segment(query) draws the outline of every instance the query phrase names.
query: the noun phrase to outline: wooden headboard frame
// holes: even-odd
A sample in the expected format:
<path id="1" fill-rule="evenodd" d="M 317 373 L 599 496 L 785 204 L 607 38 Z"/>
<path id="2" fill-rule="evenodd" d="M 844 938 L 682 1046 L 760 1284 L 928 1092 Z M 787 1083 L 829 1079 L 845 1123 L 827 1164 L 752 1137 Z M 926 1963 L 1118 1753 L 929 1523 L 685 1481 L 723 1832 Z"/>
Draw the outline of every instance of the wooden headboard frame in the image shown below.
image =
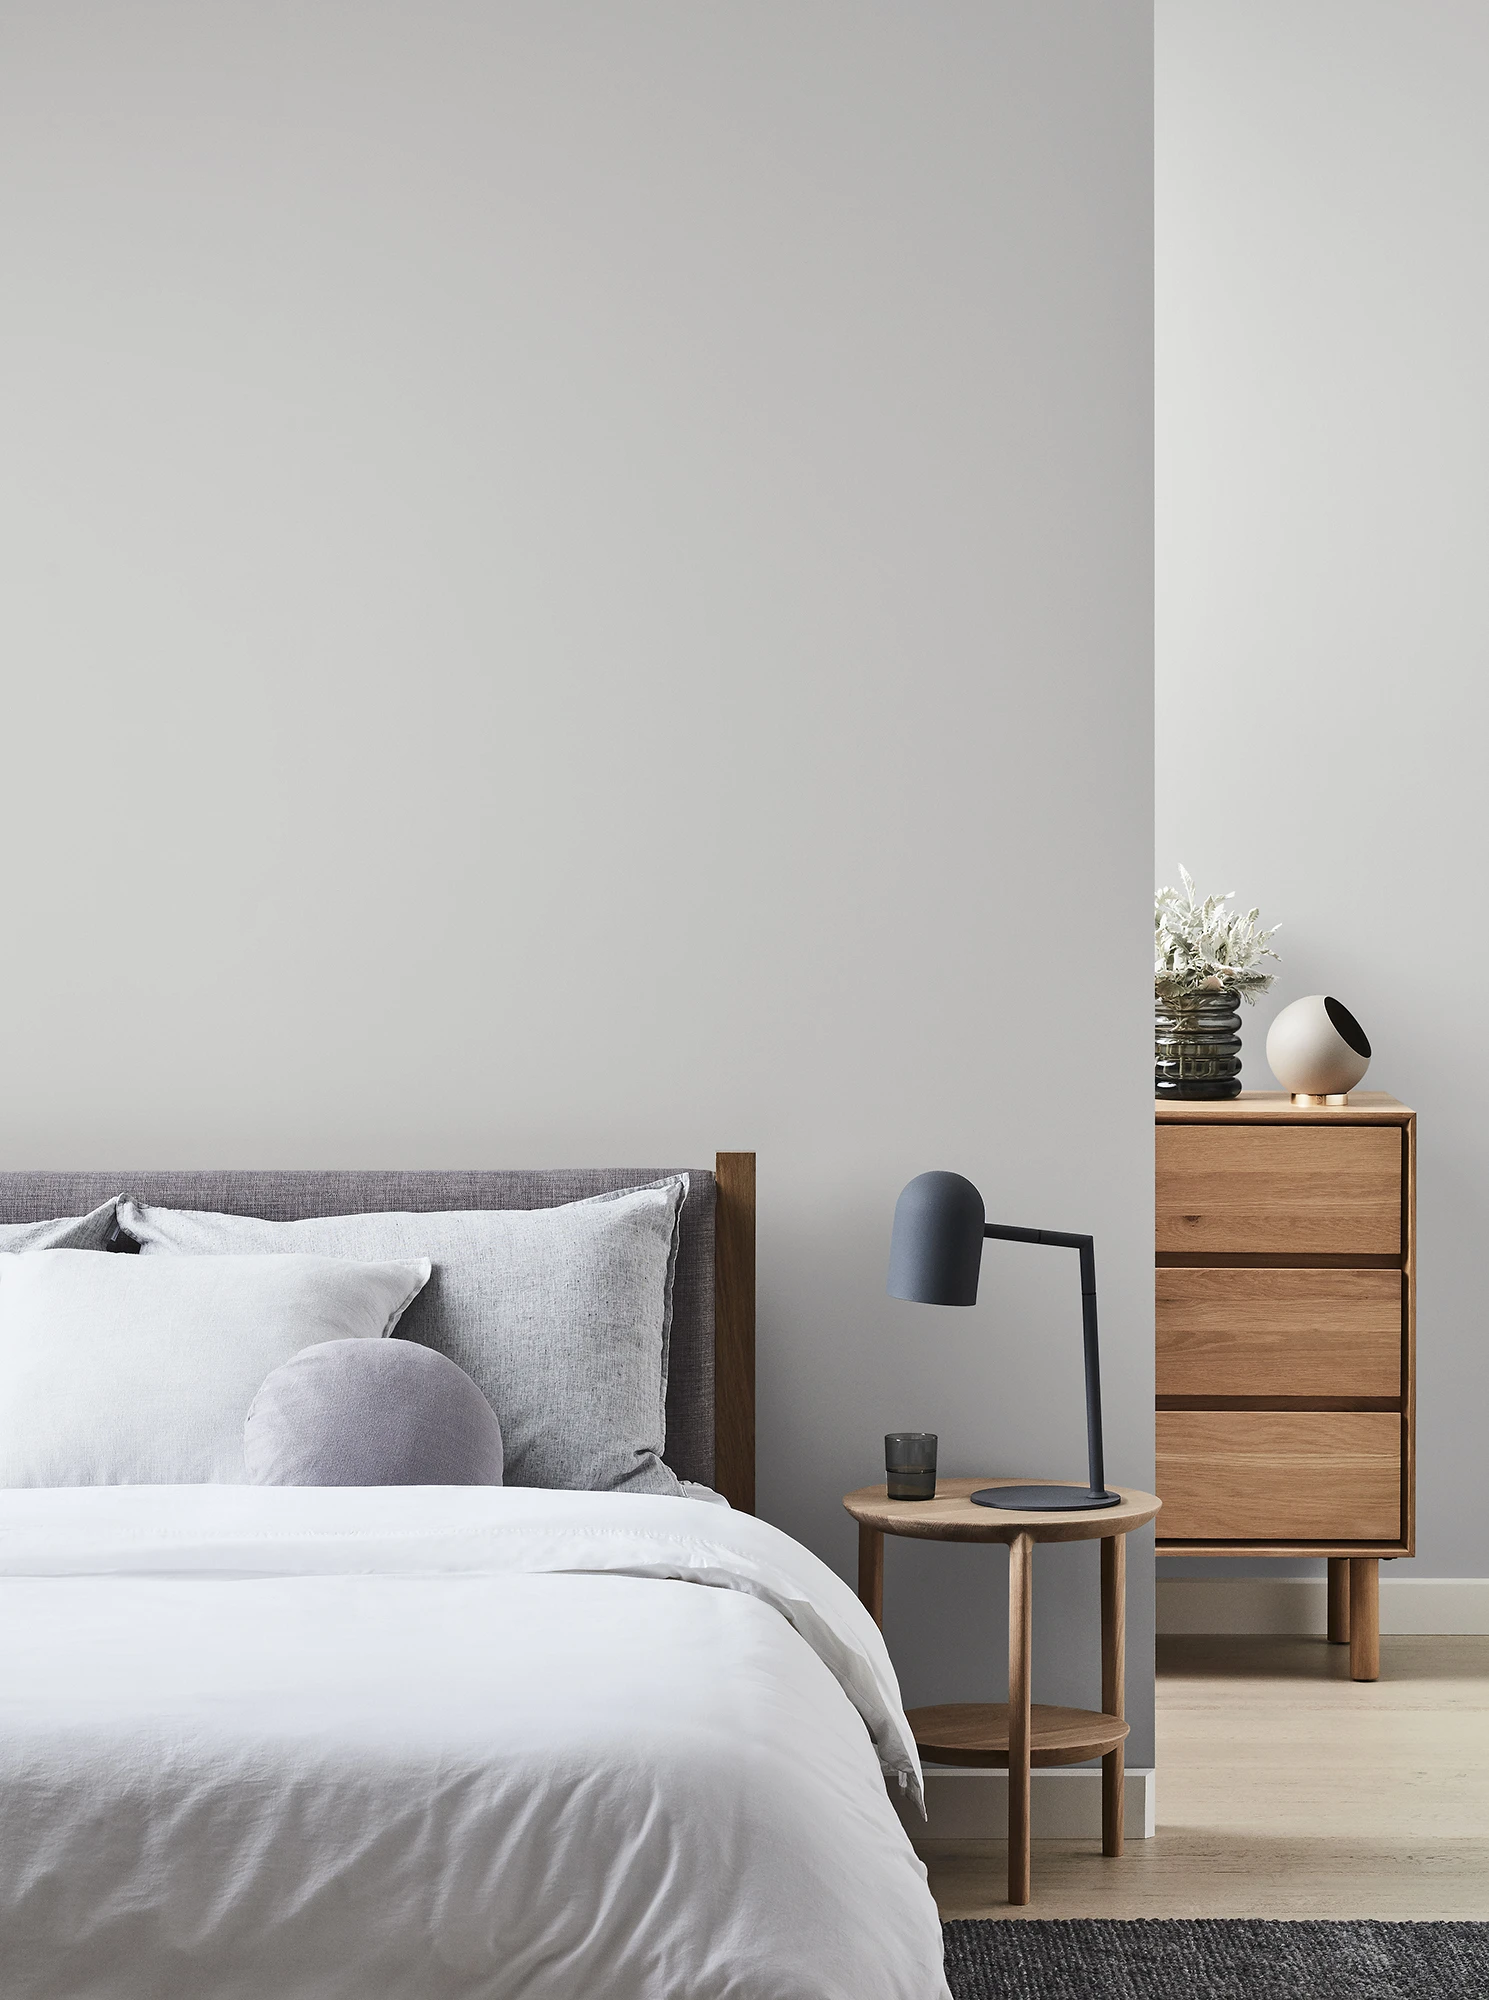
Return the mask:
<path id="1" fill-rule="evenodd" d="M 754 1153 L 720 1153 L 716 1155 L 715 1262 L 715 1487 L 736 1509 L 754 1513 L 756 1493 L 755 1360 L 756 1280 L 756 1157 Z"/>

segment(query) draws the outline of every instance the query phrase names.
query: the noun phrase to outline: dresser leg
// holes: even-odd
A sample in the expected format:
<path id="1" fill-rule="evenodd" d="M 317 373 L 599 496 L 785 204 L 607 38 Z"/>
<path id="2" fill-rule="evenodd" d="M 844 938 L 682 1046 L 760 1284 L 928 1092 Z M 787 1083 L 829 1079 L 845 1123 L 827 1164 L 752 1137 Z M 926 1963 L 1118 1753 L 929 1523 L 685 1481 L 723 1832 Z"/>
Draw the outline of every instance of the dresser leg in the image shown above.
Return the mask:
<path id="1" fill-rule="evenodd" d="M 1125 1715 L 1125 1536 L 1112 1536 L 1101 1540 L 1102 1711 L 1123 1719 Z M 1102 1853 L 1108 1857 L 1121 1856 L 1123 1848 L 1125 1771 L 1125 1746 L 1120 1745 L 1102 1758 Z"/>
<path id="2" fill-rule="evenodd" d="M 860 1522 L 859 1528 L 858 1593 L 861 1601 L 882 1631 L 883 1613 L 884 1537 L 883 1532 Z"/>
<path id="3" fill-rule="evenodd" d="M 1329 1644 L 1342 1645 L 1350 1643 L 1350 1557 L 1338 1558 L 1330 1557 L 1328 1561 L 1327 1605 L 1328 1609 L 1327 1635 Z"/>
<path id="4" fill-rule="evenodd" d="M 1032 1538 L 1026 1533 L 1017 1533 L 1009 1544 L 1008 1858 L 1008 1902 L 1013 1905 L 1027 1905 L 1030 1895 L 1030 1801 L 1032 1580 Z"/>
<path id="5" fill-rule="evenodd" d="M 1352 1679 L 1359 1681 L 1376 1681 L 1379 1676 L 1379 1631 L 1378 1560 L 1373 1558 L 1349 1558 L 1350 1666 Z"/>

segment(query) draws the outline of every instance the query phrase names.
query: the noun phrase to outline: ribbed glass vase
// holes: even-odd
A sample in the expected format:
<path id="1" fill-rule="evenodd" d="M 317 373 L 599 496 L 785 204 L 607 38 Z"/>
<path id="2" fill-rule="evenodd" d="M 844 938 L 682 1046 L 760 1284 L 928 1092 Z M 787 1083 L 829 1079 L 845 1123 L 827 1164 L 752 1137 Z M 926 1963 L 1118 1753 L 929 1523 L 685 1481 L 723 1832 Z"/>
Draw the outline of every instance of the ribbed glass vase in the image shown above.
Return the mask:
<path id="1" fill-rule="evenodd" d="M 1159 1099 L 1214 1100 L 1234 1098 L 1241 1090 L 1240 993 L 1232 988 L 1210 992 L 1199 992 L 1155 1003 L 1155 1097 Z"/>

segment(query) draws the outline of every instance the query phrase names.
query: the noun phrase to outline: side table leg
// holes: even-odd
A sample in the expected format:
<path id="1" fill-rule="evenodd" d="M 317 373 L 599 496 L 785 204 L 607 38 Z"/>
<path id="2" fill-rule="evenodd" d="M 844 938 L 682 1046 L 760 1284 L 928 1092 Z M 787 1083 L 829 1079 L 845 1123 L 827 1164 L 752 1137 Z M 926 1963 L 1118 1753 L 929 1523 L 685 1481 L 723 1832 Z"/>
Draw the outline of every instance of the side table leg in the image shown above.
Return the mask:
<path id="1" fill-rule="evenodd" d="M 1125 1571 L 1126 1537 L 1120 1535 L 1101 1539 L 1102 1712 L 1125 1718 Z M 1125 1745 L 1119 1745 L 1102 1758 L 1102 1852 L 1107 1857 L 1121 1856 L 1123 1849 L 1125 1776 Z"/>
<path id="2" fill-rule="evenodd" d="M 884 1537 L 881 1531 L 860 1522 L 859 1528 L 858 1593 L 861 1601 L 882 1631 L 883 1609 Z"/>
<path id="3" fill-rule="evenodd" d="M 1009 1545 L 1008 1861 L 1008 1900 L 1011 1905 L 1026 1905 L 1030 1897 L 1030 1807 L 1032 1587 L 1032 1537 L 1027 1533 L 1015 1533 Z"/>
<path id="4" fill-rule="evenodd" d="M 1351 1635 L 1350 1616 L 1350 1557 L 1332 1558 L 1328 1558 L 1327 1616 L 1327 1635 L 1329 1643 L 1339 1645 L 1349 1644 Z"/>
<path id="5" fill-rule="evenodd" d="M 1376 1681 L 1379 1676 L 1379 1639 L 1378 1560 L 1374 1558 L 1350 1558 L 1350 1666 L 1352 1679 L 1359 1681 Z"/>

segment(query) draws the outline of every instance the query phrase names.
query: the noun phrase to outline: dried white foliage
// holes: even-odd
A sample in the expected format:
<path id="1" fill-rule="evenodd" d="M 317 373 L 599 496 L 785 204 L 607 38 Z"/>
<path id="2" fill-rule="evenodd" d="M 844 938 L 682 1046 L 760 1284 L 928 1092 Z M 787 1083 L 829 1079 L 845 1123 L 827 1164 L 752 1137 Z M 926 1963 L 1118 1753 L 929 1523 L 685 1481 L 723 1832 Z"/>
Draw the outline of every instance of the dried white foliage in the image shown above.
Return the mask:
<path id="1" fill-rule="evenodd" d="M 1270 987 L 1276 974 L 1260 969 L 1263 959 L 1281 960 L 1269 944 L 1280 925 L 1264 931 L 1257 927 L 1258 910 L 1253 908 L 1243 916 L 1226 908 L 1234 893 L 1198 900 L 1192 879 L 1181 863 L 1182 892 L 1165 886 L 1155 897 L 1155 989 L 1157 998 L 1170 1000 L 1198 992 L 1239 991 L 1250 1004 Z"/>

